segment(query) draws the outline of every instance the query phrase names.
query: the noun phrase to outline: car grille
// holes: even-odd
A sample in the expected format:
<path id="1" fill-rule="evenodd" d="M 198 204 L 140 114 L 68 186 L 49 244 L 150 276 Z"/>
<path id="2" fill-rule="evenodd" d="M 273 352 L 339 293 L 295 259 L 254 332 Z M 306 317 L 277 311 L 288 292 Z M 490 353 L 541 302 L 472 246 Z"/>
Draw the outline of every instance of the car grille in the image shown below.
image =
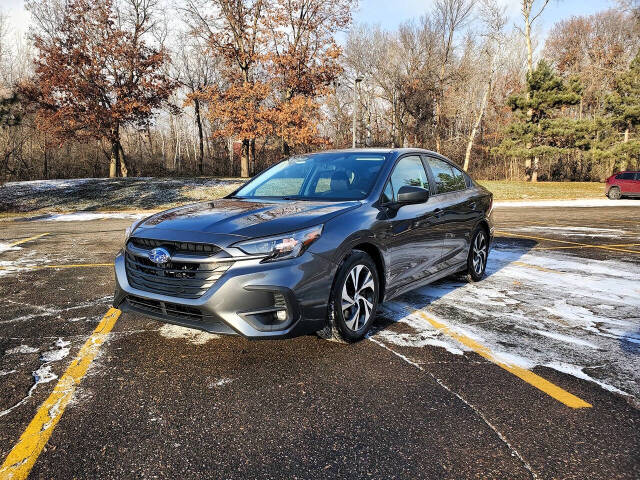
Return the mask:
<path id="1" fill-rule="evenodd" d="M 201 297 L 231 266 L 233 262 L 223 263 L 168 262 L 162 265 L 156 264 L 147 258 L 139 256 L 126 252 L 125 257 L 125 263 L 128 282 L 134 288 L 148 292 L 181 298 L 193 299 Z M 163 242 L 158 244 L 172 248 L 171 243 Z M 193 245 L 205 245 L 203 244 L 189 244 Z M 212 246 L 220 251 L 218 247 Z"/>
<path id="2" fill-rule="evenodd" d="M 168 241 L 134 237 L 130 239 L 130 244 L 136 247 L 149 250 L 162 246 L 166 248 L 168 247 L 174 254 L 181 254 L 185 255 L 192 254 L 200 254 L 213 255 L 217 253 L 221 250 L 218 246 L 209 244 L 189 242 L 184 242 Z"/>

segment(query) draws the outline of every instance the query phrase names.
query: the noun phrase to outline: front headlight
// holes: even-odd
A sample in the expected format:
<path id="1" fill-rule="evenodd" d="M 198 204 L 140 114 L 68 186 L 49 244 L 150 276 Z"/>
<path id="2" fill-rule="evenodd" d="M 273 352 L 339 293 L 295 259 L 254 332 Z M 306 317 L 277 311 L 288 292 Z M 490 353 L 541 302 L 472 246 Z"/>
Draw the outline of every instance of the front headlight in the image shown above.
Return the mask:
<path id="1" fill-rule="evenodd" d="M 126 228 L 124 236 L 124 241 L 125 245 L 133 232 L 137 227 L 143 220 L 144 219 L 140 219 L 135 221 L 134 221 L 131 226 Z"/>
<path id="2" fill-rule="evenodd" d="M 265 256 L 264 261 L 272 261 L 298 257 L 316 240 L 320 237 L 324 225 L 319 225 L 314 227 L 290 233 L 277 236 L 246 241 L 240 242 L 232 245 L 249 255 Z"/>

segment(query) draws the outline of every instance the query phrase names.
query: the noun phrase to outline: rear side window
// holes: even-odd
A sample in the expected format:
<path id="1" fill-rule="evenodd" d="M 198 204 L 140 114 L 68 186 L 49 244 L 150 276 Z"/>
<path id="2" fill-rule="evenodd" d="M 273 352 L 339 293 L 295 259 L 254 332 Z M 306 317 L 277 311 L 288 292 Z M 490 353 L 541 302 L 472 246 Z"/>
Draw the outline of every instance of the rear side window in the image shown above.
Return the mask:
<path id="1" fill-rule="evenodd" d="M 635 180 L 636 180 L 640 181 L 640 172 L 637 172 L 635 175 Z"/>
<path id="2" fill-rule="evenodd" d="M 635 175 L 634 173 L 628 172 L 624 172 L 626 173 L 622 173 L 616 176 L 617 179 L 626 180 L 633 180 Z"/>
<path id="3" fill-rule="evenodd" d="M 439 159 L 429 157 L 428 161 L 436 182 L 437 192 L 438 194 L 451 192 L 466 189 L 466 181 L 463 173 L 458 169 L 452 166 L 448 163 Z"/>
<path id="4" fill-rule="evenodd" d="M 395 167 L 390 179 L 389 183 L 385 189 L 384 195 L 392 194 L 392 199 L 395 199 L 399 190 L 402 186 L 417 186 L 428 190 L 429 186 L 426 172 L 419 156 L 408 156 L 402 158 Z"/>

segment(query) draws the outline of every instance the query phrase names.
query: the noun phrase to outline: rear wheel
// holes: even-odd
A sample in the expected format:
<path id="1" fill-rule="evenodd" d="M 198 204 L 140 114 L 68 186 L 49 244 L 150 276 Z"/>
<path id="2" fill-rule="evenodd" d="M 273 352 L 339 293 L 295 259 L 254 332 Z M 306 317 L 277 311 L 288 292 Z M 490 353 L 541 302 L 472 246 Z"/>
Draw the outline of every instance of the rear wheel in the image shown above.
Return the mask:
<path id="1" fill-rule="evenodd" d="M 609 200 L 610 199 L 614 200 L 618 200 L 622 197 L 621 192 L 619 187 L 611 187 L 608 193 Z"/>
<path id="2" fill-rule="evenodd" d="M 355 342 L 363 338 L 369 330 L 374 319 L 378 304 L 379 286 L 378 273 L 375 264 L 369 255 L 361 251 L 353 250 L 338 269 L 330 297 L 327 326 L 317 333 L 320 337 L 345 343 Z"/>
<path id="3" fill-rule="evenodd" d="M 486 268 L 489 248 L 489 240 L 485 228 L 478 228 L 472 237 L 471 245 L 467 262 L 467 269 L 465 273 L 465 277 L 468 281 L 475 282 L 481 280 L 484 276 Z"/>

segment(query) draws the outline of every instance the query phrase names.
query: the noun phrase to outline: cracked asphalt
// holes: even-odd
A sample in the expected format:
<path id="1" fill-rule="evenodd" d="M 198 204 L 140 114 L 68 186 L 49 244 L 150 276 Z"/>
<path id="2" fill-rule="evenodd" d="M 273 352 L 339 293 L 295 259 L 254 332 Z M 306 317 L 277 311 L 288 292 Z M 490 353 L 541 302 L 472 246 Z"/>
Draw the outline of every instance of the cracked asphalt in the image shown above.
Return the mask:
<path id="1" fill-rule="evenodd" d="M 637 208 L 504 208 L 495 210 L 497 234 L 485 281 L 470 286 L 450 278 L 383 304 L 371 337 L 348 347 L 309 336 L 283 341 L 250 341 L 237 337 L 221 337 L 168 326 L 136 314 L 123 314 L 116 322 L 32 468 L 30 478 L 494 478 L 640 478 L 640 202 Z M 112 260 L 132 219 L 106 218 L 89 221 L 0 221 L 0 456 L 4 460 L 108 310 L 113 290 Z M 425 320 L 420 312 L 484 348 L 506 364 L 518 366 L 589 403 L 592 407 L 572 409 Z M 47 233 L 41 237 L 10 247 L 12 243 Z"/>

